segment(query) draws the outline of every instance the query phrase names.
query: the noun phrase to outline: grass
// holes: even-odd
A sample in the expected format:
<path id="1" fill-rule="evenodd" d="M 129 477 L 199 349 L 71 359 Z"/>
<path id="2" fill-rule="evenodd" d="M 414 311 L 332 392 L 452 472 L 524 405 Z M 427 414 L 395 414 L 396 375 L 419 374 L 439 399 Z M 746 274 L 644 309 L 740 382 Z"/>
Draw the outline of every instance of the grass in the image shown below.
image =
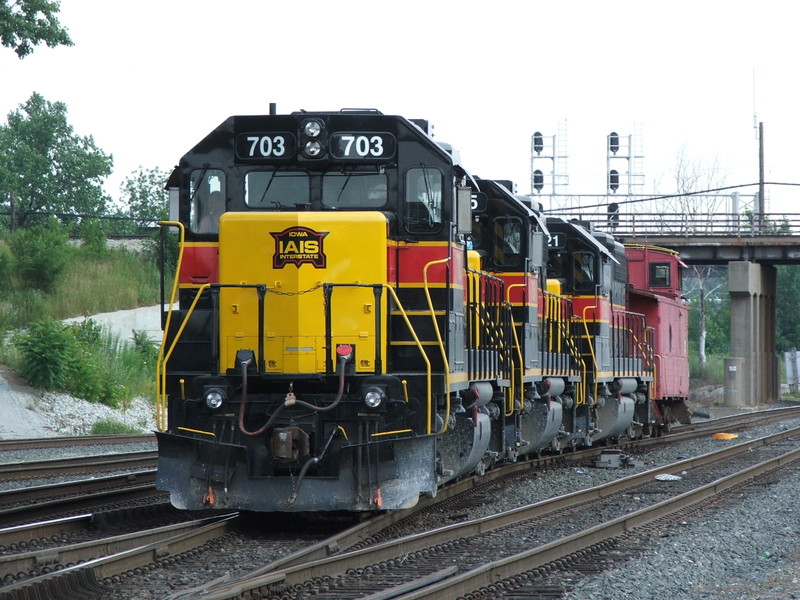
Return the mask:
<path id="1" fill-rule="evenodd" d="M 66 318 L 84 316 L 157 304 L 160 300 L 159 275 L 156 265 L 137 253 L 121 249 L 108 250 L 100 256 L 76 247 L 69 246 L 63 251 L 67 258 L 65 267 L 54 290 L 49 293 L 25 285 L 16 277 L 12 266 L 5 268 L 7 285 L 0 299 L 0 362 L 20 371 L 23 364 L 23 357 L 14 343 L 14 332 L 25 331 L 32 324 L 50 320 L 60 321 Z M 80 359 L 88 371 L 81 374 L 81 380 L 96 389 L 113 384 L 123 396 L 111 402 L 101 399 L 104 403 L 124 406 L 128 398 L 140 396 L 155 399 L 154 370 L 156 348 L 143 336 L 137 336 L 133 343 L 123 342 L 106 332 L 91 343 L 88 356 L 82 355 Z M 8 252 L 8 246 L 0 241 L 0 255 Z M 69 359 L 72 364 L 78 359 Z"/>
<path id="2" fill-rule="evenodd" d="M 724 363 L 725 357 L 719 356 L 707 356 L 705 365 L 700 364 L 699 357 L 695 354 L 690 354 L 689 360 L 690 380 L 692 388 L 696 388 L 713 385 L 722 385 L 724 381 Z"/>
<path id="3" fill-rule="evenodd" d="M 94 423 L 91 430 L 91 435 L 110 435 L 133 434 L 137 434 L 141 433 L 141 429 L 127 425 L 113 419 L 104 419 Z"/>
<path id="4" fill-rule="evenodd" d="M 103 258 L 88 256 L 74 248 L 63 275 L 63 279 L 54 293 L 50 295 L 31 289 L 19 290 L 12 295 L 13 308 L 23 317 L 25 322 L 45 318 L 61 320 L 70 317 L 83 316 L 156 304 L 159 300 L 159 274 L 154 265 L 144 262 L 137 254 L 123 250 L 112 250 Z"/>

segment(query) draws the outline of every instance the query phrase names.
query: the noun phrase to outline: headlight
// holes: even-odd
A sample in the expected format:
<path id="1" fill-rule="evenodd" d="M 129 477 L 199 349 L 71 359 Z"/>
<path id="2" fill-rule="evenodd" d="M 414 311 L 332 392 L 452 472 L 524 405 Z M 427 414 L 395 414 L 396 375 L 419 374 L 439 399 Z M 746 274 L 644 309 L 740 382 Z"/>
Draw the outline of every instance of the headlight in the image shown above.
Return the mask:
<path id="1" fill-rule="evenodd" d="M 379 407 L 385 399 L 385 393 L 381 388 L 373 387 L 367 389 L 365 393 L 363 398 L 365 405 L 371 409 L 375 409 Z"/>
<path id="2" fill-rule="evenodd" d="M 318 137 L 322 130 L 322 125 L 319 121 L 315 120 L 310 120 L 305 123 L 303 130 L 306 136 L 313 138 Z"/>
<path id="3" fill-rule="evenodd" d="M 305 147 L 304 152 L 308 157 L 316 157 L 320 155 L 322 151 L 322 146 L 319 141 L 313 140 L 306 143 Z"/>
<path id="4" fill-rule="evenodd" d="M 206 393 L 205 398 L 205 402 L 206 406 L 212 410 L 216 410 L 221 407 L 225 399 L 225 393 L 221 389 L 217 388 L 210 388 Z"/>

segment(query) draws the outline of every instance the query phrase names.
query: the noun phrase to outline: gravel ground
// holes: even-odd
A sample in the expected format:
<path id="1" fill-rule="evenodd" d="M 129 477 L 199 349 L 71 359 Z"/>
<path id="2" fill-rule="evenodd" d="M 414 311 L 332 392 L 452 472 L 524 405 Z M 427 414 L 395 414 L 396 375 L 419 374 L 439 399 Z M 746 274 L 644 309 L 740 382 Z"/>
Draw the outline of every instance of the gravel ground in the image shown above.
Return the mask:
<path id="1" fill-rule="evenodd" d="M 697 520 L 678 523 L 654 537 L 635 559 L 617 563 L 615 567 L 579 584 L 562 598 L 570 600 L 800 600 L 800 470 L 784 471 L 785 479 L 778 485 L 749 492 L 742 502 L 701 513 Z M 498 496 L 491 502 L 470 511 L 469 517 L 474 518 L 517 507 L 521 498 L 528 502 L 569 493 L 679 460 L 716 451 L 722 448 L 800 426 L 800 418 L 762 426 L 740 433 L 737 439 L 723 441 L 707 438 L 675 443 L 648 450 L 635 458 L 642 461 L 643 465 L 622 469 L 598 469 L 590 467 L 575 467 L 557 470 L 535 477 L 511 494 Z M 432 521 L 429 526 L 442 525 Z"/>
<path id="2" fill-rule="evenodd" d="M 800 508 L 797 501 L 800 488 L 800 472 L 794 470 L 785 480 L 758 493 L 750 493 L 741 503 L 706 512 L 694 521 L 677 523 L 660 537 L 652 540 L 636 559 L 617 564 L 615 568 L 583 582 L 565 596 L 563 600 L 784 600 L 800 598 Z"/>
<path id="3" fill-rule="evenodd" d="M 134 398 L 118 409 L 97 403 L 93 403 L 64 394 L 39 392 L 21 382 L 6 369 L 0 369 L 0 439 L 14 439 L 80 435 L 89 435 L 93 426 L 97 421 L 110 420 L 120 422 L 146 433 L 155 429 L 154 415 L 155 411 L 154 404 L 145 398 Z"/>
<path id="4" fill-rule="evenodd" d="M 787 600 L 800 598 L 800 469 L 784 471 L 784 478 L 779 484 L 751 491 L 740 503 L 724 505 L 717 509 L 703 512 L 697 519 L 676 523 L 668 530 L 653 538 L 635 559 L 619 563 L 613 569 L 580 583 L 563 600 Z M 684 456 L 697 455 L 719 449 L 722 442 L 708 439 L 695 441 L 648 452 L 646 468 Z M 800 425 L 799 421 L 764 426 L 726 443 L 732 444 Z M 558 482 L 555 477 L 548 476 L 549 487 L 571 486 L 566 482 Z M 608 476 L 593 469 L 592 484 Z"/>

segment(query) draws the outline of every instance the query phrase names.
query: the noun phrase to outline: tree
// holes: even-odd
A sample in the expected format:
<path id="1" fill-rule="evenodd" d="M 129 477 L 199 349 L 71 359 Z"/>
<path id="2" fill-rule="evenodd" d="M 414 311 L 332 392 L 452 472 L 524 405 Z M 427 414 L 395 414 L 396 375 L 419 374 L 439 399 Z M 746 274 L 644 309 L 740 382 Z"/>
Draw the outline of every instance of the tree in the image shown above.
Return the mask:
<path id="1" fill-rule="evenodd" d="M 654 214 L 664 214 L 663 228 L 668 228 L 675 234 L 701 233 L 715 222 L 715 215 L 730 212 L 731 195 L 727 194 L 711 193 L 700 193 L 706 190 L 718 189 L 724 185 L 725 175 L 716 159 L 709 164 L 693 160 L 688 156 L 685 147 L 678 152 L 673 172 L 674 190 L 669 193 L 667 198 L 659 198 L 655 207 L 641 208 Z M 675 222 L 681 222 L 677 230 Z M 676 219 L 679 214 L 683 219 Z"/>
<path id="2" fill-rule="evenodd" d="M 136 220 L 136 224 L 140 227 L 153 227 L 156 221 L 168 219 L 168 196 L 165 185 L 169 176 L 168 172 L 157 167 L 149 169 L 140 166 L 137 170 L 128 175 L 121 186 L 121 199 L 124 206 L 123 211 Z"/>
<path id="3" fill-rule="evenodd" d="M 670 198 L 659 199 L 655 213 L 669 215 L 666 222 L 675 222 L 675 214 L 685 216 L 679 230 L 672 233 L 685 234 L 691 232 L 696 233 L 714 221 L 714 215 L 725 211 L 725 203 L 731 199 L 729 195 L 696 194 L 701 191 L 722 187 L 725 178 L 716 160 L 709 165 L 689 159 L 683 147 L 676 157 L 675 167 L 673 172 L 675 191 Z M 714 267 L 704 266 L 692 266 L 692 276 L 697 298 L 696 307 L 698 311 L 697 330 L 689 333 L 697 335 L 699 365 L 706 366 L 706 345 L 708 337 L 708 327 L 707 310 L 714 306 L 715 294 L 724 285 L 711 282 L 719 275 Z"/>
<path id="4" fill-rule="evenodd" d="M 66 29 L 61 26 L 56 16 L 60 10 L 60 2 L 49 0 L 3 0 L 0 4 L 0 43 L 7 48 L 12 48 L 21 59 L 32 53 L 35 46 L 42 42 L 51 48 L 59 45 L 72 46 L 73 43 Z"/>
<path id="5" fill-rule="evenodd" d="M 12 230 L 16 227 L 44 221 L 41 213 L 57 214 L 63 223 L 75 223 L 80 215 L 99 215 L 105 211 L 107 199 L 102 190 L 102 182 L 111 172 L 114 159 L 98 148 L 91 136 L 78 137 L 67 121 L 65 104 L 60 102 L 51 103 L 35 92 L 18 110 L 9 113 L 7 125 L 0 127 L 0 198 L 7 200 Z"/>
<path id="6" fill-rule="evenodd" d="M 684 295 L 690 299 L 692 309 L 689 331 L 691 339 L 696 340 L 699 364 L 704 366 L 707 361 L 707 349 L 713 354 L 726 353 L 729 346 L 730 313 L 729 308 L 730 300 L 728 294 L 724 293 L 727 288 L 727 270 L 724 266 L 695 265 L 689 268 L 688 276 L 684 278 Z"/>
<path id="7" fill-rule="evenodd" d="M 779 350 L 787 351 L 800 347 L 800 312 L 797 308 L 797 300 L 800 295 L 800 268 L 796 265 L 778 265 L 777 270 L 777 279 L 776 283 L 777 291 L 775 300 L 776 306 L 776 345 Z"/>
<path id="8" fill-rule="evenodd" d="M 69 250 L 67 233 L 52 217 L 46 224 L 24 229 L 16 232 L 7 238 L 13 257 L 14 267 L 16 274 L 24 286 L 40 290 L 46 293 L 52 293 L 57 287 L 61 280 L 68 261 L 68 254 Z"/>

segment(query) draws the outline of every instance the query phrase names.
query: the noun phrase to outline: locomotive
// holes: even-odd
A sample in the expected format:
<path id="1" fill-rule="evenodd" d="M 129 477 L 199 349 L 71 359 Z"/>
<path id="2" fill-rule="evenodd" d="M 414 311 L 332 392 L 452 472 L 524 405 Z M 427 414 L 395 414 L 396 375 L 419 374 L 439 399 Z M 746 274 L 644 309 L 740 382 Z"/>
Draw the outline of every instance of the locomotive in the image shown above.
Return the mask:
<path id="1" fill-rule="evenodd" d="M 482 179 L 467 172 L 452 146 L 433 140 L 428 123 L 365 109 L 277 114 L 273 106 L 268 115 L 228 117 L 184 156 L 169 178 L 170 219 L 161 226 L 179 236 L 178 266 L 162 320 L 164 336 L 157 366 L 158 488 L 169 492 L 175 507 L 279 512 L 392 510 L 410 507 L 449 481 L 532 455 L 662 433 L 675 421 L 688 422 L 687 309 L 680 296 L 680 258 L 669 250 L 644 246 L 631 249 L 586 223 L 545 216 L 528 198 L 514 195 L 510 182 Z"/>

